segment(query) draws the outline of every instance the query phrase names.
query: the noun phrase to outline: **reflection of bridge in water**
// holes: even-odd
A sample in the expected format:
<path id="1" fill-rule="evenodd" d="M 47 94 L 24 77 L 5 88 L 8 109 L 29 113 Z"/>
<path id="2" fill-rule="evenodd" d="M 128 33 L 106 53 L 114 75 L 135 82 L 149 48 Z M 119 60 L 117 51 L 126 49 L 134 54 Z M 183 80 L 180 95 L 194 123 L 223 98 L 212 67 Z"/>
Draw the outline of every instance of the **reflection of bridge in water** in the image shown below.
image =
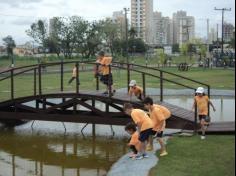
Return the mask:
<path id="1" fill-rule="evenodd" d="M 6 71 L 0 73 L 0 83 L 4 81 L 10 81 L 10 97 L 5 101 L 0 102 L 0 119 L 6 123 L 13 119 L 16 120 L 39 120 L 52 121 L 73 122 L 99 124 L 123 125 L 132 120 L 123 113 L 122 107 L 125 102 L 131 102 L 137 107 L 143 108 L 141 102 L 134 100 L 130 100 L 126 93 L 116 93 L 113 97 L 111 94 L 111 86 L 109 89 L 109 94 L 105 97 L 99 90 L 99 78 L 96 79 L 96 90 L 92 90 L 92 89 L 84 91 L 88 86 L 82 90 L 83 84 L 91 85 L 92 83 L 80 76 L 80 80 L 81 86 L 78 84 L 78 80 L 76 78 L 76 83 L 75 90 L 69 92 L 65 90 L 65 66 L 68 64 L 75 64 L 79 73 L 80 62 L 62 62 L 60 63 L 52 63 L 16 68 Z M 150 85 L 150 81 L 156 88 L 160 88 L 160 99 L 157 103 L 162 104 L 169 108 L 172 113 L 172 118 L 168 119 L 167 124 L 167 128 L 174 128 L 192 130 L 197 130 L 197 114 L 178 106 L 175 106 L 164 102 L 164 91 L 165 85 L 176 87 L 187 88 L 193 90 L 193 95 L 196 87 L 202 86 L 206 88 L 208 96 L 210 96 L 210 86 L 206 84 L 172 73 L 154 68 L 131 64 L 118 63 L 114 63 L 108 67 L 114 71 L 118 70 L 124 73 L 122 77 L 116 78 L 114 75 L 114 79 L 120 82 L 125 81 L 123 86 L 128 87 L 128 84 L 131 79 L 139 79 L 144 90 L 144 95 L 148 95 L 146 87 Z M 16 79 L 27 73 L 32 75 L 29 86 L 33 88 L 28 94 L 22 97 L 16 95 L 17 89 Z M 235 131 L 234 128 L 233 123 L 218 123 L 216 124 L 212 123 L 211 127 L 213 132 L 230 132 Z M 58 82 L 60 90 L 48 93 L 44 85 L 49 77 L 60 79 Z M 55 67 L 59 69 L 53 77 L 53 74 L 43 72 L 41 68 L 47 68 L 48 71 Z M 103 110 L 96 106 L 98 102 L 104 104 L 105 109 Z M 83 66 L 86 65 L 91 67 L 95 65 L 95 63 L 84 63 Z M 77 108 L 80 106 L 84 108 L 83 110 Z M 80 75 L 84 74 L 80 72 Z M 57 100 L 56 102 L 51 100 Z"/>
<path id="2" fill-rule="evenodd" d="M 58 175 L 64 176 L 67 171 L 74 173 L 73 175 L 82 175 L 80 174 L 95 172 L 91 175 L 105 175 L 113 163 L 122 155 L 126 152 L 126 144 L 116 140 L 106 139 L 94 139 L 96 137 L 85 139 L 75 136 L 51 136 L 35 134 L 20 134 L 7 131 L 8 132 L 1 131 L 0 137 L 1 141 L 0 146 L 0 165 L 1 174 L 5 174 L 2 171 L 12 170 L 12 176 L 21 175 L 25 175 L 20 173 L 24 170 L 32 175 Z M 54 168 L 53 172 L 58 172 L 59 168 L 61 168 L 61 174 L 50 173 L 50 168 L 53 169 L 53 167 L 57 167 L 57 169 Z M 12 158 L 10 160 L 9 154 Z M 1 168 L 1 167 L 5 166 L 5 168 Z"/>

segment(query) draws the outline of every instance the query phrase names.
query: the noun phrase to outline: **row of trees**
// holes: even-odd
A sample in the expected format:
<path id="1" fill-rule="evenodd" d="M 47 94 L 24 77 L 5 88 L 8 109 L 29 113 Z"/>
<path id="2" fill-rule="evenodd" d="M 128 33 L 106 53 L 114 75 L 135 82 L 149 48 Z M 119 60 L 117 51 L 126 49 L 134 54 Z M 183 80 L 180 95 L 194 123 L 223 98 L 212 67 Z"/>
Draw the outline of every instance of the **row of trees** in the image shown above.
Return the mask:
<path id="1" fill-rule="evenodd" d="M 59 56 L 62 52 L 65 58 L 71 58 L 73 53 L 80 53 L 83 57 L 87 58 L 94 55 L 99 50 L 105 48 L 109 48 L 112 55 L 117 54 L 125 54 L 126 48 L 126 40 L 120 37 L 119 31 L 119 27 L 109 19 L 92 22 L 90 23 L 80 17 L 76 16 L 66 18 L 64 17 L 54 17 L 50 27 L 51 27 L 49 34 L 48 31 L 48 26 L 46 22 L 42 20 L 39 20 L 31 25 L 30 29 L 26 31 L 27 35 L 33 38 L 42 48 L 45 54 L 47 49 L 51 52 L 55 53 Z M 128 48 L 135 46 L 137 52 L 145 52 L 145 46 L 144 42 L 140 39 L 135 38 L 135 32 L 132 28 L 129 32 Z"/>

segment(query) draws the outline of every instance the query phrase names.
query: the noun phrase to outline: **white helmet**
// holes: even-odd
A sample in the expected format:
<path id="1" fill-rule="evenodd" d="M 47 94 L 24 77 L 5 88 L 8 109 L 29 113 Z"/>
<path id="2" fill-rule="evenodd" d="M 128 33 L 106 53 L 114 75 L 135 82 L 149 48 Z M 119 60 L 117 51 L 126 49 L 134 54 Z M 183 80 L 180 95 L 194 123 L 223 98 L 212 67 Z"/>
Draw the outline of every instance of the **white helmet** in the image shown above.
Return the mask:
<path id="1" fill-rule="evenodd" d="M 131 87 L 136 85 L 136 81 L 135 80 L 131 80 L 129 84 L 130 88 Z"/>
<path id="2" fill-rule="evenodd" d="M 198 93 L 203 94 L 204 92 L 204 88 L 202 87 L 198 87 L 196 91 L 196 93 Z"/>

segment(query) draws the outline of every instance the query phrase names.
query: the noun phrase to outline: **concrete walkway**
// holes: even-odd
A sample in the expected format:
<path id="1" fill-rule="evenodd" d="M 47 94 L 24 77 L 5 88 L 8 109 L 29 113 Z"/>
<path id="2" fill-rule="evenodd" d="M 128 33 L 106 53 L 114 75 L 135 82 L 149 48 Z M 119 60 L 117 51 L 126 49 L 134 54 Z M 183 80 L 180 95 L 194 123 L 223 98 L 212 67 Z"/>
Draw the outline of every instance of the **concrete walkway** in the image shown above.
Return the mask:
<path id="1" fill-rule="evenodd" d="M 145 158 L 141 160 L 137 160 L 129 158 L 129 154 L 127 154 L 121 157 L 111 168 L 107 175 L 108 176 L 148 176 L 148 174 L 151 168 L 152 168 L 157 164 L 159 159 L 155 156 L 156 151 L 160 149 L 160 146 L 155 140 L 154 145 L 154 149 L 152 152 L 148 152 L 149 158 Z"/>

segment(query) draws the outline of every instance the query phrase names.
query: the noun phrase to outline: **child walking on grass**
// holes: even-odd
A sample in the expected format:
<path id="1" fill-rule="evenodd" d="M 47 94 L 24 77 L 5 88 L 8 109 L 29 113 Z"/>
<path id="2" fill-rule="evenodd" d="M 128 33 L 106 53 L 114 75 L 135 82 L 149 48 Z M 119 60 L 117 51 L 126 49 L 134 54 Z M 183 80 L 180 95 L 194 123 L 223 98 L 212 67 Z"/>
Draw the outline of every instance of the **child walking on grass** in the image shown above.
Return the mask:
<path id="1" fill-rule="evenodd" d="M 197 108 L 200 124 L 202 133 L 201 138 L 201 139 L 205 139 L 205 132 L 209 124 L 208 119 L 207 121 L 208 116 L 209 108 L 208 110 L 208 105 L 210 105 L 213 109 L 215 112 L 216 110 L 214 106 L 207 95 L 205 95 L 203 87 L 198 87 L 196 91 L 196 93 L 194 98 L 194 102 L 192 108 L 193 112 L 195 110 L 195 106 L 197 106 Z"/>

